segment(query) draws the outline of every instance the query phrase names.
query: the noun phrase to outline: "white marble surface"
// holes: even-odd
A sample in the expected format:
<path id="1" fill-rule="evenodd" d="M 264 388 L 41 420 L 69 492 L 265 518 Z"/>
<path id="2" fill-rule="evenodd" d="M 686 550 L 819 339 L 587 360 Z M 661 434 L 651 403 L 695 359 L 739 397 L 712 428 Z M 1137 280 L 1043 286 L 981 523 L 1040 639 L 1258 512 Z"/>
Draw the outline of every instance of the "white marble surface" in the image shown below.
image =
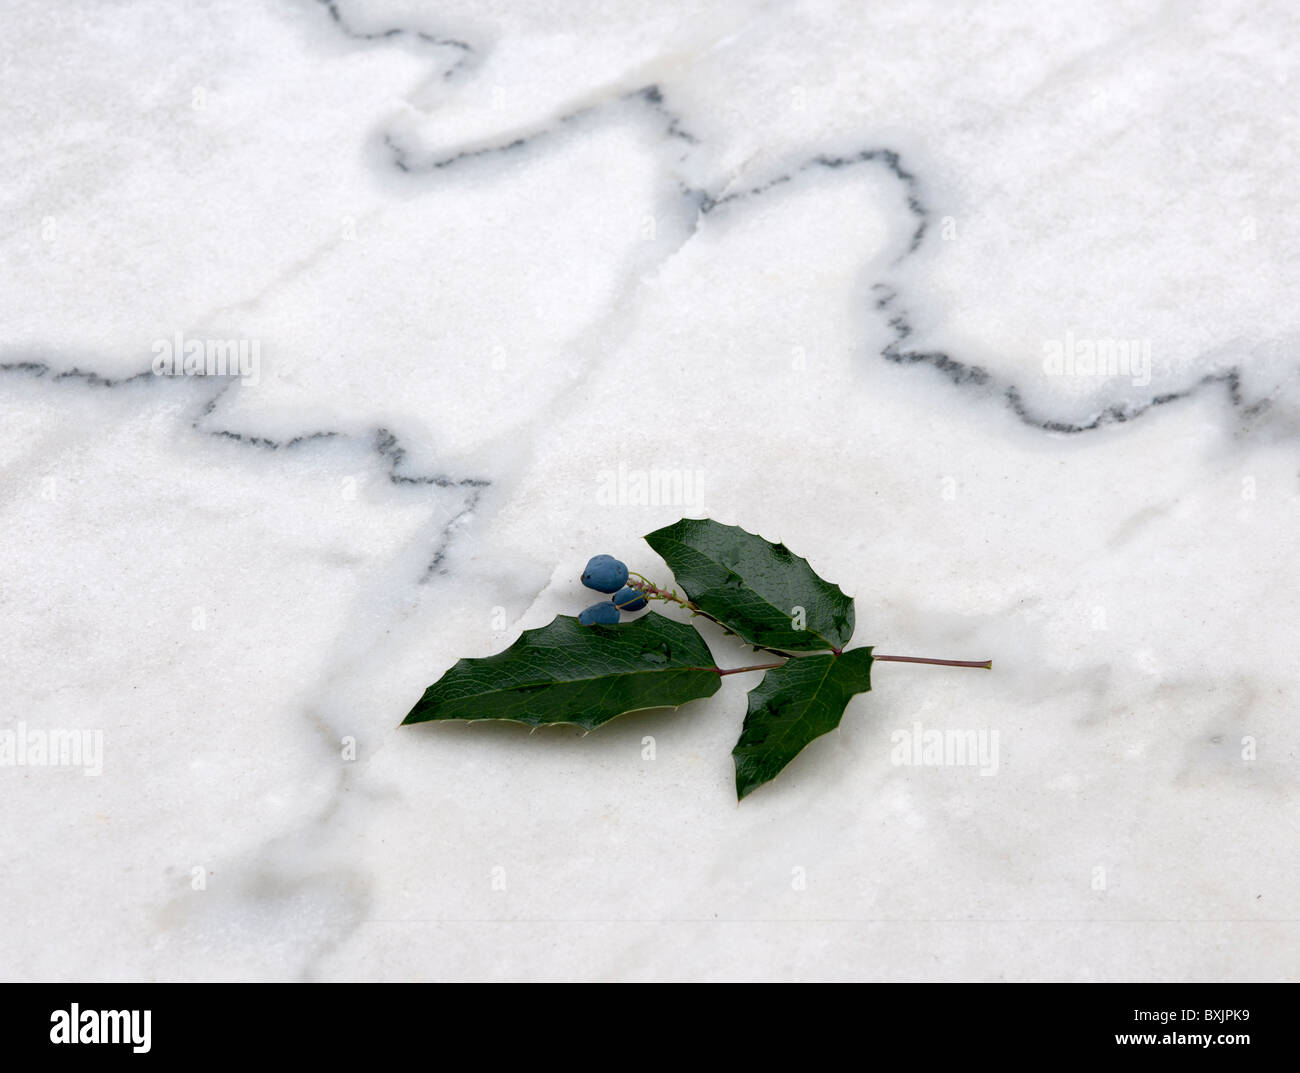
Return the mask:
<path id="1" fill-rule="evenodd" d="M 1278 979 L 1297 975 L 1297 527 L 1300 13 L 1288 2 L 1023 4 L 215 2 L 4 5 L 0 367 L 2 731 L 98 733 L 103 773 L 32 763 L 3 765 L 1 974 L 18 979 Z M 858 640 L 894 652 L 996 660 L 993 673 L 877 665 L 874 689 L 776 781 L 736 806 L 730 757 L 751 683 L 730 676 L 717 696 L 674 713 L 633 715 L 591 734 L 503 725 L 397 727 L 414 698 L 458 657 L 499 651 L 523 629 L 587 605 L 576 575 L 598 550 L 663 576 L 640 535 L 685 514 L 712 516 L 783 540 L 858 599 Z M 890 735 L 914 726 L 998 731 L 998 772 L 893 764 Z M 179 334 L 257 344 L 256 378 L 156 377 L 154 346 Z M 1044 360 L 1063 341 L 1137 340 L 1149 375 L 1049 374 Z M 644 504 L 602 494 L 618 469 L 682 471 L 695 482 L 683 502 Z M 721 662 L 742 653 L 710 636 Z"/>

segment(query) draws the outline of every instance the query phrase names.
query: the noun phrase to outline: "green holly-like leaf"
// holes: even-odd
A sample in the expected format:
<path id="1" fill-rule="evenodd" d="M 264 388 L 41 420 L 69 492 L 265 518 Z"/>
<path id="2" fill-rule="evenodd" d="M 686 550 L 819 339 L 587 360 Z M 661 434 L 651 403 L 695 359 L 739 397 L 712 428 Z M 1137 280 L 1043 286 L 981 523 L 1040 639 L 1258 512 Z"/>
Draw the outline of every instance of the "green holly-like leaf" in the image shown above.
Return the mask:
<path id="1" fill-rule="evenodd" d="M 683 519 L 646 536 L 646 541 L 667 562 L 677 582 L 694 604 L 752 645 L 790 652 L 841 650 L 852 636 L 855 621 L 853 601 L 835 585 L 819 577 L 805 560 L 791 553 L 783 544 L 775 544 L 735 526 L 727 526 L 708 519 Z"/>
<path id="2" fill-rule="evenodd" d="M 742 733 L 733 751 L 738 800 L 774 777 L 812 740 L 838 727 L 849 700 L 855 695 L 870 690 L 871 647 L 863 647 L 836 655 L 828 654 L 794 658 L 766 672 L 761 682 L 748 693 L 748 707 Z"/>
<path id="3" fill-rule="evenodd" d="M 608 626 L 583 626 L 572 616 L 558 616 L 545 627 L 524 631 L 517 641 L 499 654 L 477 659 L 461 659 L 427 690 L 404 720 L 403 725 L 433 720 L 507 719 L 535 726 L 556 723 L 574 724 L 590 730 L 619 715 L 636 710 L 675 706 L 716 693 L 721 680 L 707 645 L 693 627 L 652 612 L 632 622 Z"/>

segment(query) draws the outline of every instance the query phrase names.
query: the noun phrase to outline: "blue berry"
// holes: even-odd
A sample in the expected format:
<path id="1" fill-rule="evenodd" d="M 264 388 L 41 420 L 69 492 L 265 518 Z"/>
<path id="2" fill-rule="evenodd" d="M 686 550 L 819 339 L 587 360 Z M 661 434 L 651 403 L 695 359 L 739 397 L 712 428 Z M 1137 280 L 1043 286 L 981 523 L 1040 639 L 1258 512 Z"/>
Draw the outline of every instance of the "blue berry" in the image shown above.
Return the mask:
<path id="1" fill-rule="evenodd" d="M 608 625 L 617 624 L 620 620 L 619 609 L 613 603 L 603 602 L 591 606 L 580 613 L 577 620 L 584 626 L 600 624 Z"/>
<path id="2" fill-rule="evenodd" d="M 612 596 L 612 604 L 622 611 L 631 612 L 638 611 L 647 606 L 647 600 L 643 593 L 633 588 L 625 586 Z"/>
<path id="3" fill-rule="evenodd" d="M 582 583 L 587 587 L 604 593 L 614 593 L 626 584 L 628 577 L 628 571 L 625 564 L 609 555 L 602 554 L 591 558 L 582 576 Z"/>

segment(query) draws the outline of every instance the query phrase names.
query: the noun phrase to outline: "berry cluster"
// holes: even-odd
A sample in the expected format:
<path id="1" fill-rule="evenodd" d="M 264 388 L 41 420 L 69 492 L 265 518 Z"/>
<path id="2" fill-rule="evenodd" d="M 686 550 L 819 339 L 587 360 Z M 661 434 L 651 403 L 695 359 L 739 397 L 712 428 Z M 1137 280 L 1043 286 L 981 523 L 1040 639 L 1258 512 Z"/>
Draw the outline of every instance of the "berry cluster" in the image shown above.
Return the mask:
<path id="1" fill-rule="evenodd" d="M 582 575 L 582 583 L 587 587 L 600 592 L 613 594 L 610 601 L 595 604 L 581 612 L 578 617 L 580 623 L 587 626 L 616 624 L 620 621 L 620 611 L 636 612 L 647 606 L 647 598 L 638 588 L 628 585 L 629 573 L 624 563 L 607 554 L 601 554 L 590 559 Z"/>

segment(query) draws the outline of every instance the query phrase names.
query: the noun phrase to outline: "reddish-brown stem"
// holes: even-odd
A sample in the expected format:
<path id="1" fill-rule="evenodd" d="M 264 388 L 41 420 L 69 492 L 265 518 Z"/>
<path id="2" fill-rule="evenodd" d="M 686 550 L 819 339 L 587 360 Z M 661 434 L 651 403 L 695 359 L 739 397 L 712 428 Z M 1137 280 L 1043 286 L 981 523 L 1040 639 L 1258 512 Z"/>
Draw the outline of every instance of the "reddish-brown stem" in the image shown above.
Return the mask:
<path id="1" fill-rule="evenodd" d="M 886 655 L 872 657 L 877 661 L 923 664 L 943 666 L 991 669 L 992 661 L 966 661 L 946 660 L 916 657 L 890 656 Z M 712 668 L 721 676 L 745 672 L 772 669 L 784 665 L 778 662 L 769 664 L 755 665 L 728 669 Z"/>
<path id="2" fill-rule="evenodd" d="M 962 661 L 915 657 L 883 655 L 873 655 L 873 661 L 879 661 L 924 664 L 943 666 L 991 669 L 992 660 L 980 661 Z"/>
<path id="3" fill-rule="evenodd" d="M 744 672 L 773 669 L 784 665 L 780 663 L 771 663 L 773 664 L 754 665 L 729 669 L 713 668 L 720 676 Z"/>

